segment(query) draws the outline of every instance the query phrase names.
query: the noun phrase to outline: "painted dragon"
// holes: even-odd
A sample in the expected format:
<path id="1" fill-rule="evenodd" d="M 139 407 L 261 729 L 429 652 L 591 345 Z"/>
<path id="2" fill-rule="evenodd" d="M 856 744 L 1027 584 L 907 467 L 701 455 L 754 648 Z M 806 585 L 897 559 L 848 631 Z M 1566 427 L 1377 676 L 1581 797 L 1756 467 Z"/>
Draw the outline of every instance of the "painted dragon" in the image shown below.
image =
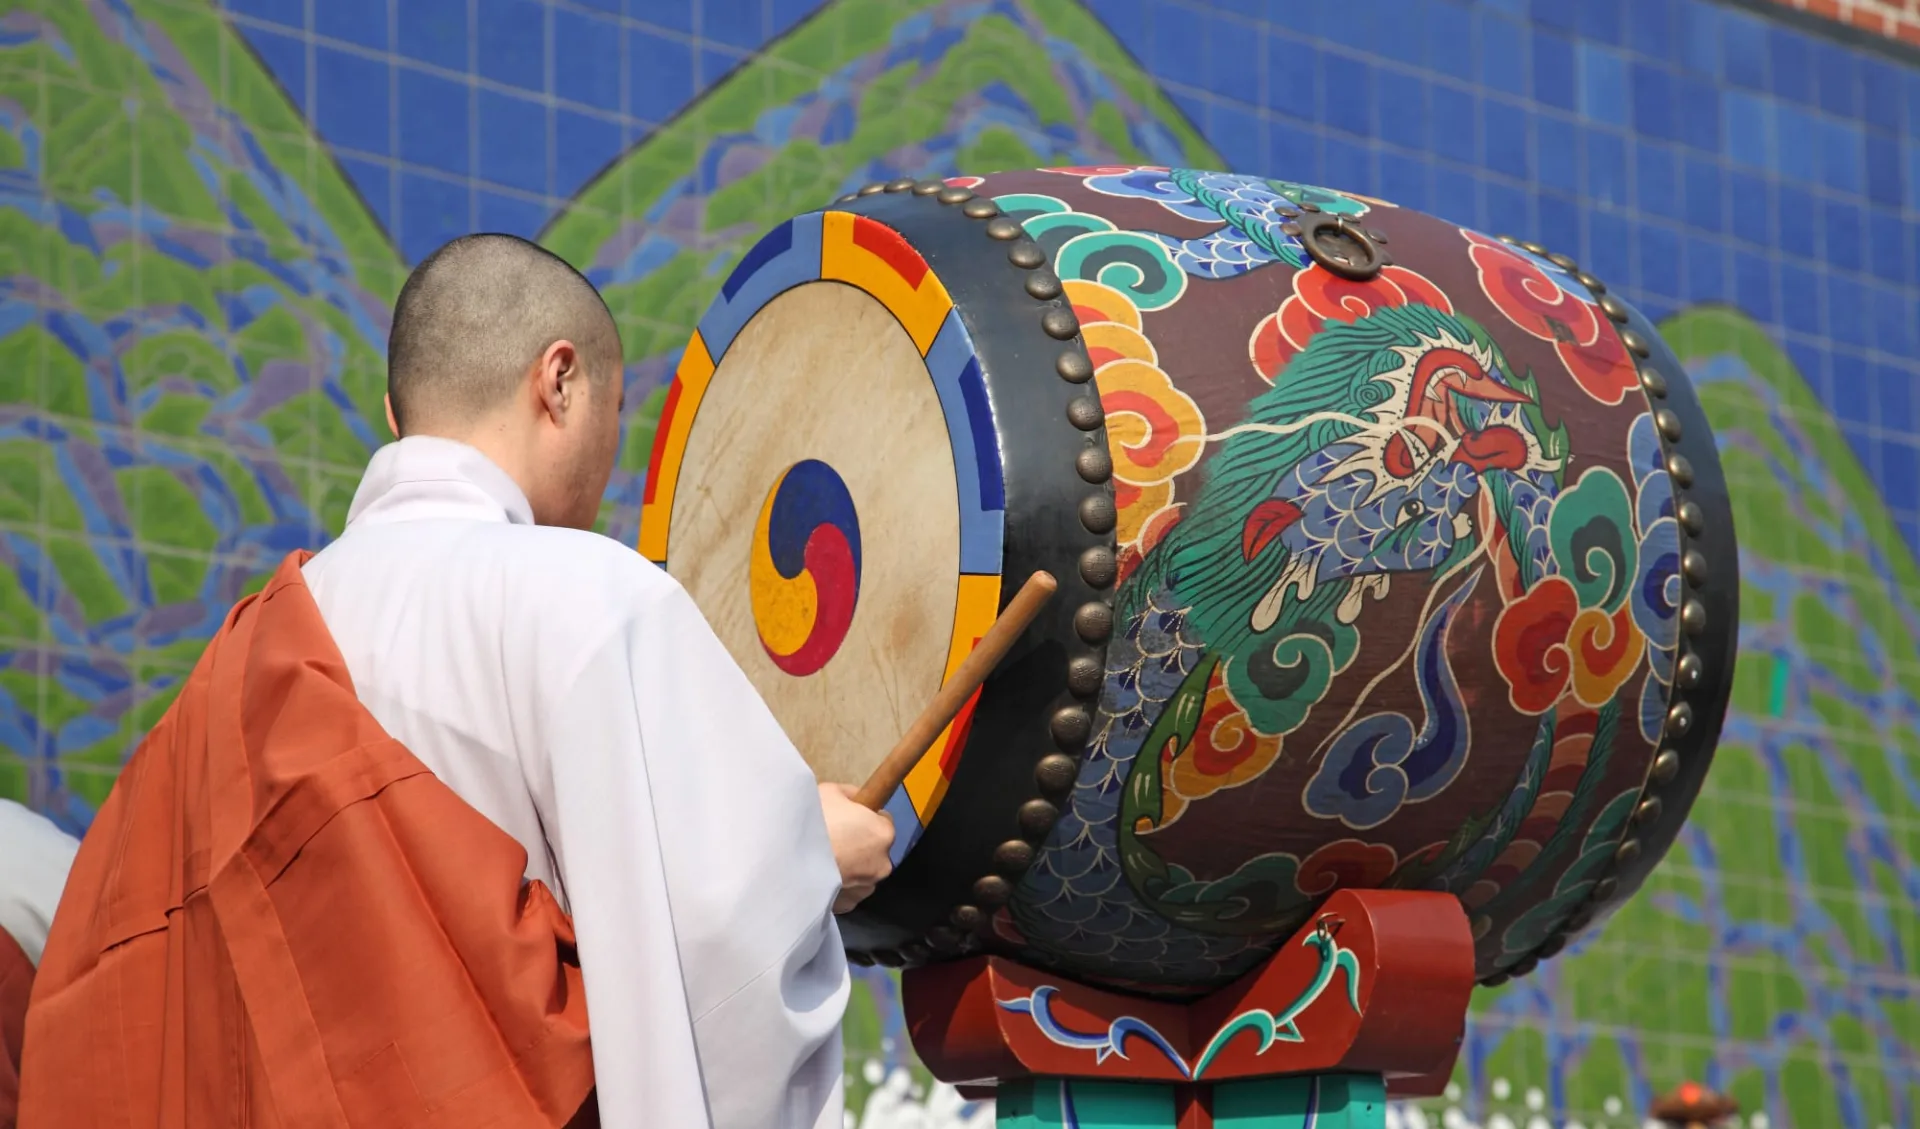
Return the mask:
<path id="1" fill-rule="evenodd" d="M 1400 714 L 1377 713 L 1342 728 L 1338 746 L 1322 758 L 1361 767 L 1323 783 L 1328 804 L 1352 808 L 1349 825 L 1372 826 L 1364 810 L 1384 767 L 1399 784 L 1390 806 L 1436 794 L 1460 770 L 1467 748 L 1466 711 L 1446 660 L 1446 633 L 1484 571 L 1474 560 L 1483 550 L 1510 553 L 1523 587 L 1553 568 L 1546 518 L 1562 485 L 1568 444 L 1564 428 L 1548 423 L 1532 375 L 1515 373 L 1487 332 L 1469 319 L 1419 304 L 1386 308 L 1317 333 L 1226 439 L 1188 513 L 1148 555 L 1118 597 L 1108 696 L 1076 797 L 1032 894 L 1093 896 L 1100 908 L 1063 923 L 1057 912 L 1015 912 L 1021 929 L 1063 948 L 1138 959 L 1143 972 L 1190 969 L 1197 979 L 1237 971 L 1249 938 L 1284 933 L 1304 920 L 1312 901 L 1294 885 L 1300 861 L 1289 855 L 1261 855 L 1224 880 L 1201 881 L 1157 851 L 1153 837 L 1184 808 L 1169 786 L 1171 772 L 1193 751 L 1210 686 L 1222 683 L 1256 735 L 1281 740 L 1296 729 L 1359 650 L 1358 620 L 1366 603 L 1386 596 L 1397 573 L 1427 574 L 1434 599 L 1410 654 L 1426 715 L 1418 729 Z M 1553 745 L 1554 715 L 1549 711 L 1511 797 L 1468 821 L 1446 845 L 1405 859 L 1390 884 L 1463 890 L 1514 839 L 1543 781 Z M 1481 512 L 1491 512 L 1498 528 L 1476 529 Z"/>

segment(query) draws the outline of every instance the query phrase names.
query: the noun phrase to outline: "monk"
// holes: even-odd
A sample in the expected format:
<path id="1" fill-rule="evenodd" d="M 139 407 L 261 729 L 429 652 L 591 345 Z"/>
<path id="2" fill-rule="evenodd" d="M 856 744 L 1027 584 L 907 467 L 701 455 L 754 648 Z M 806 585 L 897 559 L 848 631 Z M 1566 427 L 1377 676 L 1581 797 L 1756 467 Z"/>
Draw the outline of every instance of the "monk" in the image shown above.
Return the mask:
<path id="1" fill-rule="evenodd" d="M 13 801 L 0 799 L 0 1129 L 12 1129 L 17 1108 L 22 1038 L 31 984 L 67 876 L 79 843 L 44 817 Z"/>
<path id="2" fill-rule="evenodd" d="M 81 848 L 33 990 L 22 1074 L 22 1128 L 320 1126 L 371 1129 L 601 1125 L 614 1129 L 841 1129 L 840 1023 L 850 982 L 834 919 L 886 876 L 892 824 L 815 778 L 682 588 L 630 548 L 591 532 L 619 446 L 624 367 L 617 325 L 592 285 L 561 260 L 518 238 L 481 234 L 457 239 L 422 262 L 400 291 L 390 331 L 387 416 L 399 440 L 374 454 L 339 539 L 313 557 L 291 556 L 262 592 L 236 607 L 170 711 L 131 759 Z"/>

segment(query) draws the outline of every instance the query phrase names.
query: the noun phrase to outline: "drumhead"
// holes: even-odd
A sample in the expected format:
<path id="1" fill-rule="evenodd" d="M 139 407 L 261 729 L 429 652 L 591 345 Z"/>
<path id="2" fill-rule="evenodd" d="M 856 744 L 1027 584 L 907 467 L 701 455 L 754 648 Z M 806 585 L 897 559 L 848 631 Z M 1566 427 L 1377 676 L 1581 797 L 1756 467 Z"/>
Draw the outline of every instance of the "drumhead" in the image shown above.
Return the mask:
<path id="1" fill-rule="evenodd" d="M 702 469 L 697 489 L 683 480 L 673 510 L 674 549 L 667 568 L 687 589 L 821 780 L 860 784 L 940 686 L 946 660 L 946 633 L 958 596 L 957 484 L 936 392 L 912 339 L 881 303 L 853 286 L 816 281 L 786 291 L 755 314 L 719 363 L 688 437 L 684 465 Z"/>
<path id="2" fill-rule="evenodd" d="M 640 549 L 681 581 L 821 781 L 863 784 L 998 613 L 1004 489 L 987 400 L 970 339 L 940 281 L 897 233 L 871 220 L 837 212 L 803 216 L 775 230 L 741 261 L 689 344 L 663 409 L 643 504 Z M 971 714 L 967 710 L 931 746 L 886 807 L 897 825 L 895 860 L 903 859 L 944 797 L 964 745 Z"/>

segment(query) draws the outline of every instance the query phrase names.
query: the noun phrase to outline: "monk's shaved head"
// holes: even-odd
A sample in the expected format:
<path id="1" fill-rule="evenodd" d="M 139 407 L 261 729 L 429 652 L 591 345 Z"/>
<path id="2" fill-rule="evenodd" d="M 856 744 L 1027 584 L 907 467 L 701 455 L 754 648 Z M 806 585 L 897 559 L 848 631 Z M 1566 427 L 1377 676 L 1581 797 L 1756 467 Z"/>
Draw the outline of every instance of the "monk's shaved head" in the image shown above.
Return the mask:
<path id="1" fill-rule="evenodd" d="M 618 332 L 607 306 L 590 282 L 562 259 L 526 240 L 504 234 L 475 234 L 455 239 L 429 256 L 412 272 L 397 298 L 389 341 L 389 396 L 395 420 L 402 432 L 469 426 L 508 403 L 524 386 L 527 373 L 554 341 L 572 341 L 595 384 L 620 373 L 622 361 Z"/>

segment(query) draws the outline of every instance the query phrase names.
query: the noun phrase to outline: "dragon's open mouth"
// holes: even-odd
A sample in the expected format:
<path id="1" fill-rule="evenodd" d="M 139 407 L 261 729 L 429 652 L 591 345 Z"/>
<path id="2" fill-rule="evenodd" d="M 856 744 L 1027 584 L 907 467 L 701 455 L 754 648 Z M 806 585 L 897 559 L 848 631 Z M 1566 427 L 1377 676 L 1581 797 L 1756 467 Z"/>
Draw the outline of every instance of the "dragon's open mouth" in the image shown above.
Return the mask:
<path id="1" fill-rule="evenodd" d="M 1461 439 L 1452 456 L 1452 461 L 1464 464 L 1480 472 L 1495 468 L 1517 471 L 1525 467 L 1528 460 L 1528 451 L 1523 435 L 1512 427 L 1497 425 L 1478 431 L 1469 431 Z"/>
<path id="2" fill-rule="evenodd" d="M 1459 440 L 1450 457 L 1450 461 L 1469 466 L 1479 473 L 1496 468 L 1514 471 L 1524 470 L 1533 455 L 1523 431 L 1526 400 L 1493 402 L 1457 394 L 1451 403 L 1453 422 L 1458 425 Z"/>

